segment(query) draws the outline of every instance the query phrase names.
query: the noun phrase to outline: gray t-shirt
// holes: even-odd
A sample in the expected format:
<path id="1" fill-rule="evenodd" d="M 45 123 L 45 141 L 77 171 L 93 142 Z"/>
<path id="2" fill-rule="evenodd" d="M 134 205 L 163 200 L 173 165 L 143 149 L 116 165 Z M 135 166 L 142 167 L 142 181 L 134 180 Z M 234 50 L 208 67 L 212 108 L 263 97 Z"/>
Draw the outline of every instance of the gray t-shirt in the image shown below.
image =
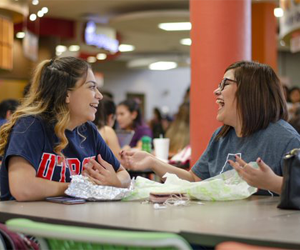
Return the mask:
<path id="1" fill-rule="evenodd" d="M 229 163 L 227 163 L 228 159 L 235 160 L 235 154 L 239 155 L 246 162 L 256 161 L 257 157 L 261 157 L 264 162 L 270 166 L 277 175 L 282 176 L 283 162 L 283 157 L 285 153 L 295 148 L 300 148 L 300 136 L 293 127 L 283 120 L 280 120 L 275 123 L 270 123 L 266 129 L 259 131 L 248 137 L 243 138 L 237 137 L 234 129 L 232 128 L 225 137 L 215 140 L 215 138 L 222 128 L 218 128 L 214 133 L 207 148 L 200 158 L 192 168 L 193 173 L 203 180 L 217 175 L 232 169 Z"/>

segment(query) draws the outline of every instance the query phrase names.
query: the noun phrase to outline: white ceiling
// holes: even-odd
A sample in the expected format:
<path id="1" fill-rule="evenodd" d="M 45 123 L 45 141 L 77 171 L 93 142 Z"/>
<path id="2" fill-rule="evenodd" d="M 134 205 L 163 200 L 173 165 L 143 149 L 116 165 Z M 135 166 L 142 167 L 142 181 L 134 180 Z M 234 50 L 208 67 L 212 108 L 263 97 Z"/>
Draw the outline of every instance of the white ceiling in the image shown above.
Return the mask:
<path id="1" fill-rule="evenodd" d="M 189 55 L 189 46 L 180 44 L 180 39 L 189 37 L 189 31 L 179 31 L 167 32 L 159 29 L 157 24 L 164 22 L 189 21 L 189 0 L 40 0 L 39 5 L 35 6 L 31 4 L 31 0 L 28 0 L 30 7 L 30 13 L 37 13 L 38 10 L 45 6 L 49 8 L 48 17 L 69 19 L 78 21 L 93 20 L 107 25 L 115 29 L 121 37 L 121 43 L 130 44 L 135 46 L 135 51 L 123 53 L 118 59 L 127 61 L 135 59 L 149 58 L 173 59 L 186 62 Z"/>
<path id="2" fill-rule="evenodd" d="M 28 0 L 30 13 L 37 13 L 38 10 L 45 6 L 49 8 L 48 17 L 68 19 L 80 21 L 93 20 L 113 28 L 117 31 L 120 36 L 122 43 L 134 45 L 136 49 L 132 52 L 123 53 L 115 60 L 128 62 L 134 60 L 138 65 L 140 60 L 156 61 L 159 60 L 174 60 L 182 65 L 186 65 L 189 60 L 189 46 L 179 44 L 180 39 L 189 37 L 189 31 L 179 31 L 167 32 L 159 29 L 157 24 L 164 22 L 189 21 L 189 0 L 39 0 L 39 5 L 35 6 L 31 4 L 32 0 Z M 278 0 L 263 0 L 265 1 L 278 2 Z"/>

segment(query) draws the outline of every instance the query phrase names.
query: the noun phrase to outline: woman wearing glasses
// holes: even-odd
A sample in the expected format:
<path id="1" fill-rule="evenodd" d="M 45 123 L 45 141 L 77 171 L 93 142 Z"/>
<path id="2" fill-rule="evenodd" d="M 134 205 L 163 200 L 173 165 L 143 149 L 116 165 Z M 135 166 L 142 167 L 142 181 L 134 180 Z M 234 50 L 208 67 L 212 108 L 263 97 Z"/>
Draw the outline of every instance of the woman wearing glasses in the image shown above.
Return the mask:
<path id="1" fill-rule="evenodd" d="M 279 80 L 272 68 L 266 65 L 253 62 L 242 61 L 231 64 L 225 71 L 224 77 L 222 81 L 214 92 L 219 108 L 217 114 L 217 120 L 223 123 L 223 126 L 217 129 L 213 134 L 207 148 L 197 162 L 189 172 L 174 167 L 158 160 L 152 155 L 141 152 L 122 152 L 122 161 L 126 168 L 137 169 L 151 168 L 157 175 L 162 176 L 167 172 L 177 174 L 180 178 L 192 181 L 200 181 L 215 176 L 229 170 L 231 170 L 233 166 L 248 183 L 261 189 L 260 193 L 267 194 L 271 192 L 280 193 L 282 178 L 282 167 L 284 154 L 293 148 L 300 147 L 300 135 L 286 122 L 287 116 L 286 103 L 283 95 L 283 91 Z M 260 169 L 254 169 L 246 163 L 252 161 L 257 161 Z"/>

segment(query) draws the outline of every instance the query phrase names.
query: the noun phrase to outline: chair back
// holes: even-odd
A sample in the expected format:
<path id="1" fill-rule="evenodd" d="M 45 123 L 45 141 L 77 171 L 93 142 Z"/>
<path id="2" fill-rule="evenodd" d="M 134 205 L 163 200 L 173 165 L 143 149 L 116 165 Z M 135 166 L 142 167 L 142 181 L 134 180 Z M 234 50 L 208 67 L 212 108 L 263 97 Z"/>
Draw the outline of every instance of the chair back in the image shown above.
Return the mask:
<path id="1" fill-rule="evenodd" d="M 101 229 L 53 224 L 36 222 L 26 219 L 11 219 L 6 222 L 7 228 L 12 231 L 29 235 L 35 236 L 43 242 L 43 249 L 45 249 L 47 245 L 48 249 L 62 249 L 66 250 L 71 249 L 116 249 L 120 250 L 125 249 L 140 249 L 179 250 L 191 250 L 191 247 L 184 238 L 176 234 L 171 233 L 155 232 L 127 231 L 123 230 Z"/>

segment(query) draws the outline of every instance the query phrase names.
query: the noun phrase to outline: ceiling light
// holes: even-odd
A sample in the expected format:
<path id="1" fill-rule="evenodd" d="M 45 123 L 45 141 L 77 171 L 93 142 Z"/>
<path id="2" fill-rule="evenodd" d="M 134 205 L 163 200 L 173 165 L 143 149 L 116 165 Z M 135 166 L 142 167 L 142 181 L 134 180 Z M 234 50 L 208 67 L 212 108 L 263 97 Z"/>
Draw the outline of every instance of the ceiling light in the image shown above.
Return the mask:
<path id="1" fill-rule="evenodd" d="M 157 26 L 161 29 L 167 31 L 178 31 L 191 30 L 192 25 L 191 24 L 190 22 L 174 22 L 170 23 L 161 23 Z"/>
<path id="2" fill-rule="evenodd" d="M 192 40 L 189 38 L 183 38 L 185 39 L 181 39 L 180 42 L 182 45 L 186 45 L 190 46 L 192 44 Z"/>
<path id="3" fill-rule="evenodd" d="M 122 44 L 120 45 L 119 46 L 119 51 L 122 52 L 127 52 L 132 51 L 136 48 L 132 45 L 126 44 Z"/>
<path id="4" fill-rule="evenodd" d="M 43 7 L 41 10 L 44 14 L 48 13 L 48 8 L 47 7 Z"/>
<path id="5" fill-rule="evenodd" d="M 76 52 L 80 50 L 80 46 L 78 45 L 70 45 L 69 47 L 69 51 L 74 52 Z"/>
<path id="6" fill-rule="evenodd" d="M 282 17 L 284 13 L 283 9 L 281 8 L 274 8 L 274 16 L 277 17 Z"/>
<path id="7" fill-rule="evenodd" d="M 56 52 L 61 52 L 62 53 L 66 51 L 67 50 L 66 46 L 62 45 L 58 45 L 57 47 L 56 45 Z"/>
<path id="8" fill-rule="evenodd" d="M 61 52 L 56 51 L 56 56 L 59 56 L 63 53 Z"/>
<path id="9" fill-rule="evenodd" d="M 39 12 L 38 10 L 37 16 L 41 18 L 42 17 L 44 16 L 44 12 L 40 10 Z"/>
<path id="10" fill-rule="evenodd" d="M 173 69 L 177 67 L 177 63 L 176 62 L 164 61 L 158 61 L 160 62 L 156 62 L 149 65 L 149 69 L 152 70 L 166 70 Z"/>
<path id="11" fill-rule="evenodd" d="M 25 36 L 25 32 L 18 32 L 17 34 L 16 32 L 16 37 L 20 39 L 24 38 Z"/>
<path id="12" fill-rule="evenodd" d="M 97 55 L 97 59 L 100 60 L 105 60 L 107 57 L 108 56 L 104 53 L 98 53 Z"/>
<path id="13" fill-rule="evenodd" d="M 39 1 L 37 0 L 33 0 L 32 3 L 34 5 L 38 5 L 39 3 Z"/>
<path id="14" fill-rule="evenodd" d="M 35 21 L 37 18 L 36 14 L 31 14 L 29 18 L 31 21 Z"/>
<path id="15" fill-rule="evenodd" d="M 97 61 L 96 57 L 92 56 L 90 56 L 87 58 L 87 62 L 91 63 L 95 63 Z"/>

